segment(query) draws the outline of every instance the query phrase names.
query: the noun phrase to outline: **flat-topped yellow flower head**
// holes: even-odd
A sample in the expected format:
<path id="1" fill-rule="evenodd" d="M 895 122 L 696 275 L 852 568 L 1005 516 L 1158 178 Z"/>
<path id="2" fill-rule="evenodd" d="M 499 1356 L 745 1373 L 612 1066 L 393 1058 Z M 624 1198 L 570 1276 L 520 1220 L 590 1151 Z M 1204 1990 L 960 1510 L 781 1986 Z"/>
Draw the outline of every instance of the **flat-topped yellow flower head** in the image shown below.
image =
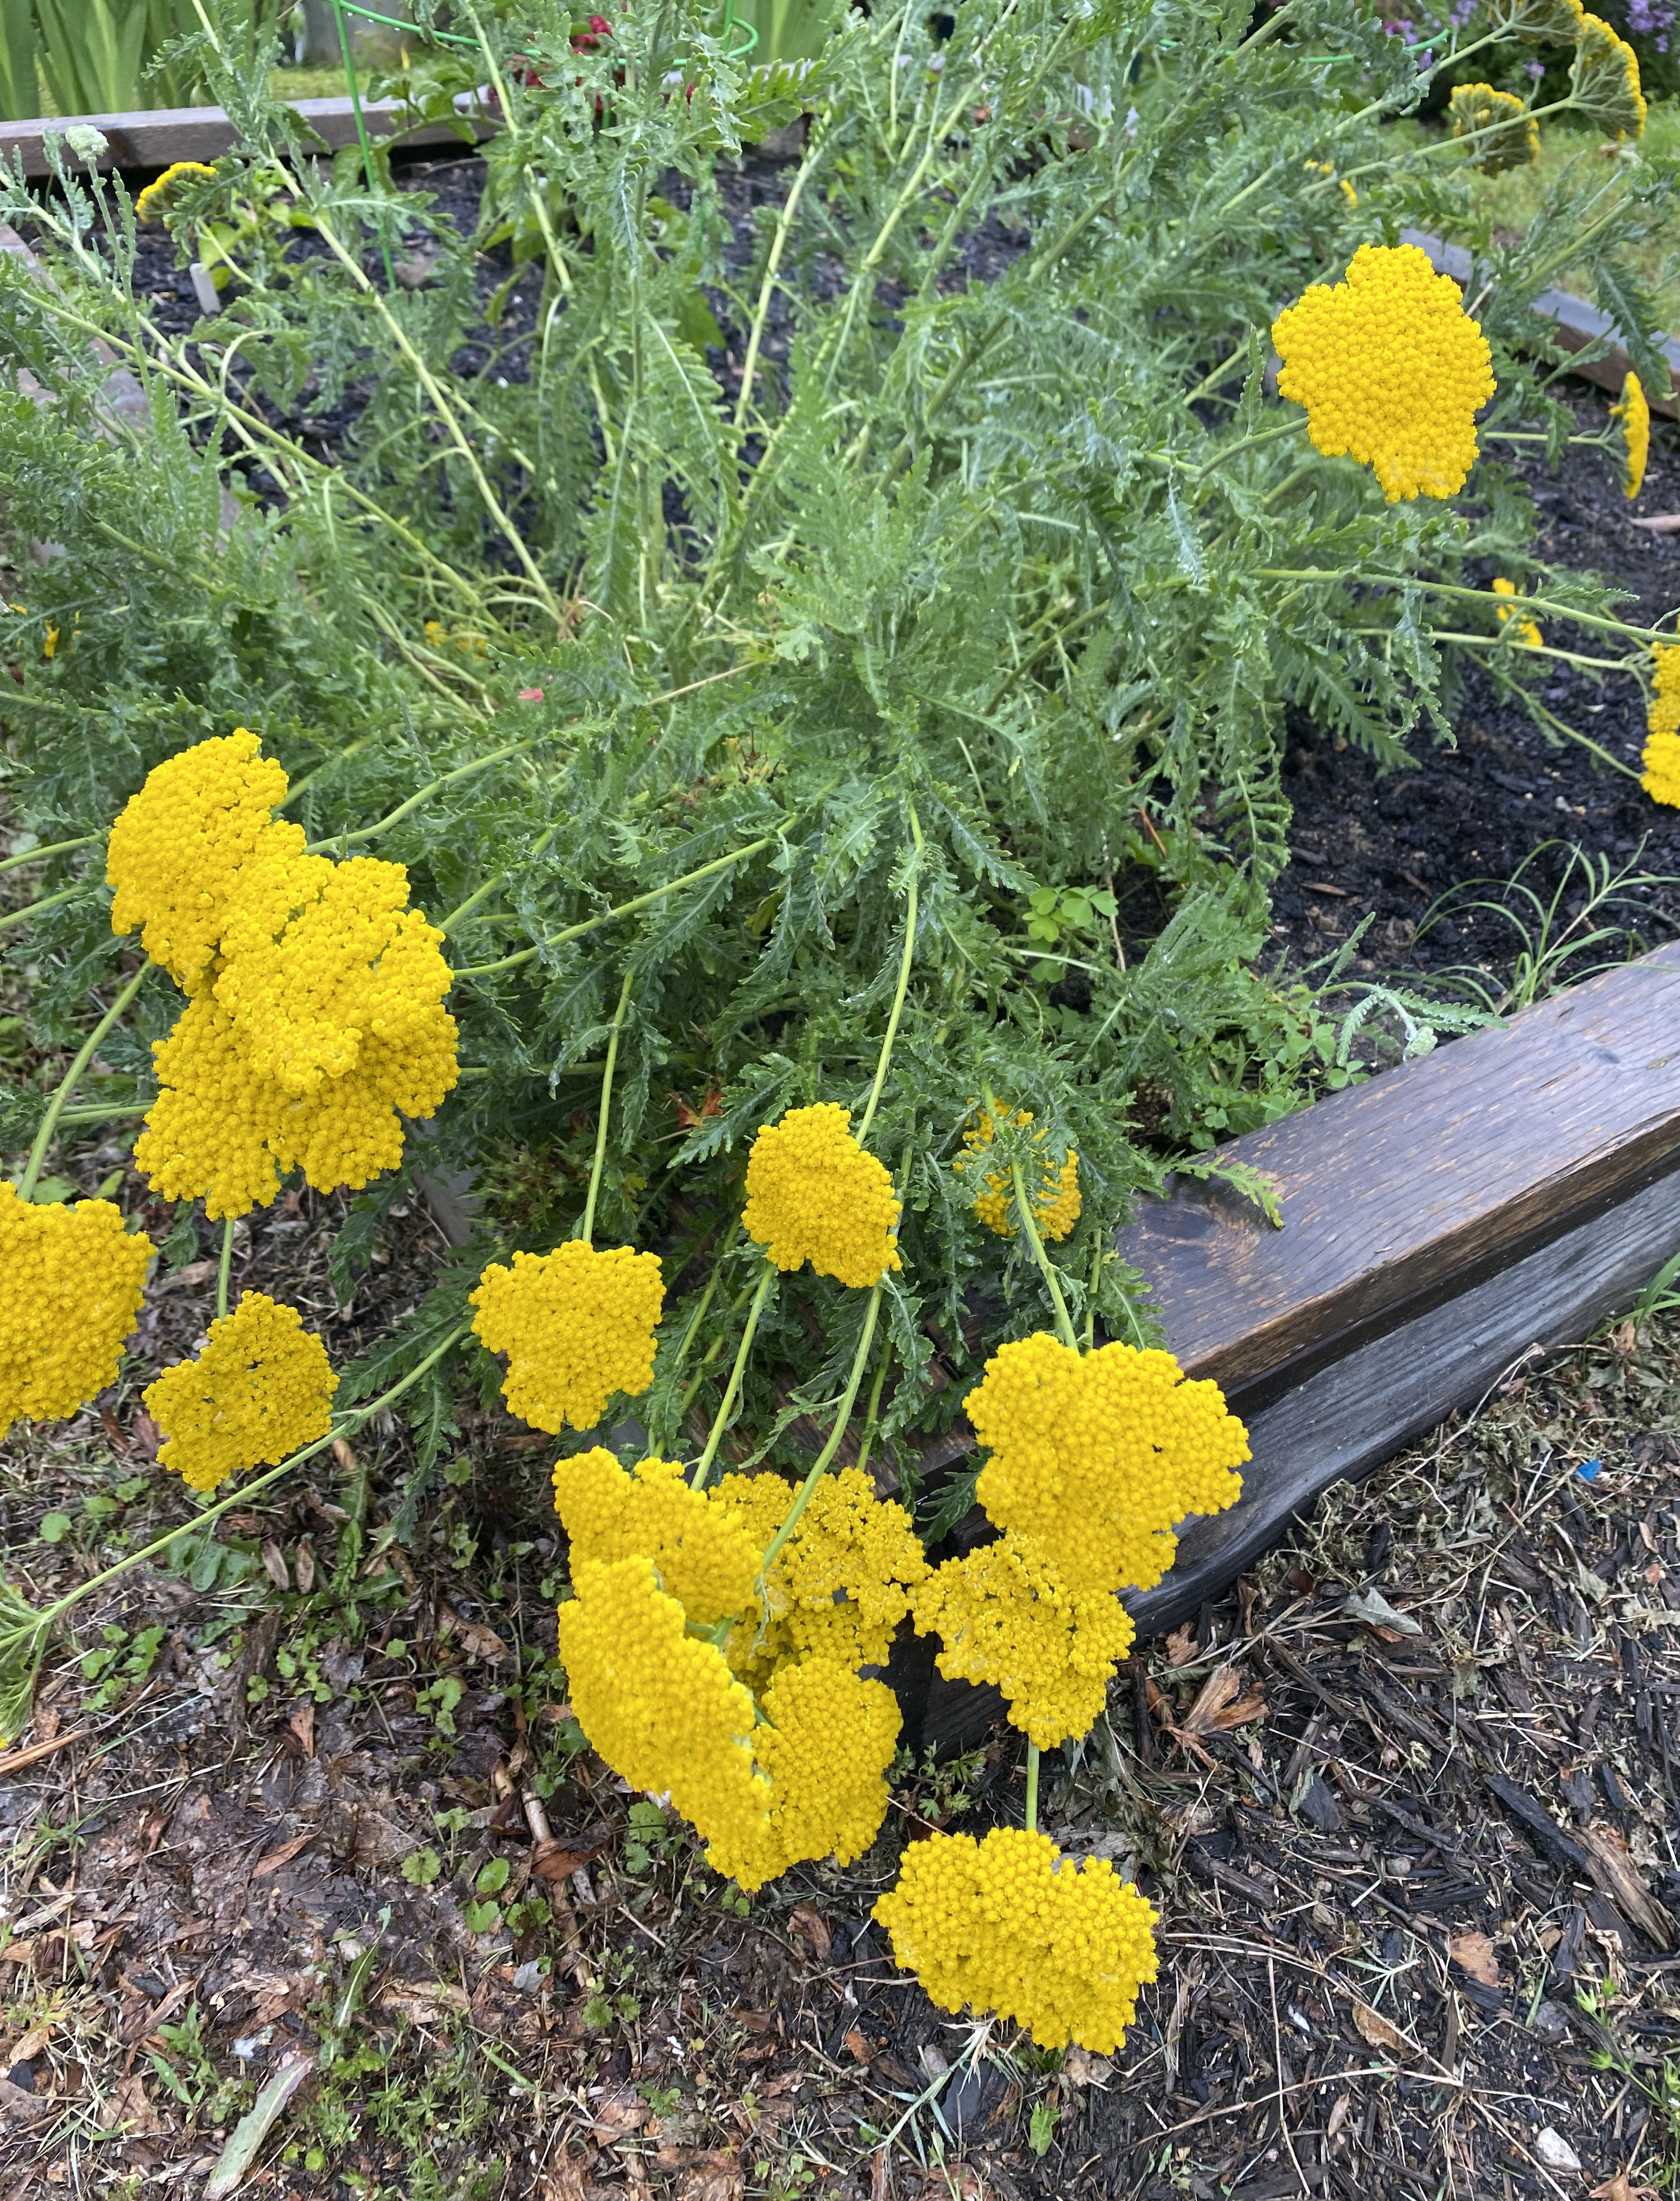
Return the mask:
<path id="1" fill-rule="evenodd" d="M 136 220 L 144 223 L 166 211 L 177 186 L 183 179 L 194 176 L 214 176 L 214 170 L 205 164 L 192 161 L 173 162 L 140 191 L 133 204 Z"/>
<path id="2" fill-rule="evenodd" d="M 1383 246 L 1360 245 L 1342 284 L 1313 285 L 1275 320 L 1271 335 L 1283 361 L 1278 392 L 1307 408 L 1311 441 L 1325 455 L 1351 455 L 1358 463 L 1372 465 L 1388 500 L 1451 496 L 1462 488 L 1477 455 L 1475 414 L 1495 390 L 1489 349 L 1478 326 L 1466 315 L 1459 290 L 1415 245 Z"/>
<path id="3" fill-rule="evenodd" d="M 80 1200 L 73 1206 L 38 1204 L 21 1198 L 13 1183 L 0 1183 L 0 1440 L 18 1418 L 60 1419 L 74 1413 L 115 1380 L 122 1349 L 138 1319 L 153 1242 L 142 1233 L 128 1234 L 120 1209 L 109 1200 Z"/>
<path id="4" fill-rule="evenodd" d="M 964 1403 L 979 1441 L 992 1453 L 977 1482 L 977 1496 L 992 1522 L 1031 1542 L 1070 1589 L 1100 1592 L 1152 1587 L 1171 1564 L 1178 1547 L 1172 1525 L 1190 1514 L 1214 1514 L 1237 1502 L 1242 1485 L 1234 1470 L 1250 1456 L 1245 1431 L 1211 1381 L 1186 1382 L 1171 1353 L 1113 1343 L 1083 1355 L 1044 1332 L 1002 1347 Z"/>
<path id="5" fill-rule="evenodd" d="M 537 1429 L 555 1433 L 567 1424 L 584 1430 L 598 1423 L 609 1397 L 617 1393 L 637 1396 L 652 1383 L 655 1331 L 662 1313 L 664 1292 L 659 1258 L 626 1247 L 601 1250 L 573 1240 L 543 1256 L 516 1252 L 511 1265 L 489 1265 L 468 1302 L 479 1309 L 472 1327 L 489 1349 L 509 1356 L 503 1394 L 511 1412 Z"/>
<path id="6" fill-rule="evenodd" d="M 1571 69 L 1572 104 L 1590 126 L 1618 138 L 1642 137 L 1648 114 L 1636 51 L 1605 21 L 1589 13 L 1583 13 Z"/>
<path id="7" fill-rule="evenodd" d="M 763 1126 L 755 1137 L 748 1163 L 743 1228 L 778 1269 L 790 1272 L 808 1260 L 816 1271 L 852 1287 L 871 1287 L 901 1264 L 893 1235 L 901 1212 L 888 1171 L 850 1136 L 850 1111 L 831 1102 L 789 1110 L 777 1124 Z"/>
<path id="8" fill-rule="evenodd" d="M 1013 1533 L 942 1565 L 916 1594 L 913 1614 L 919 1633 L 939 1635 L 944 1646 L 936 1659 L 942 1676 L 998 1687 L 1007 1702 L 1007 1719 L 1043 1750 L 1087 1734 L 1103 1709 L 1117 1661 L 1129 1654 L 1136 1632 L 1131 1617 L 1111 1592 L 1070 1589 L 1042 1552 Z"/>
<path id="9" fill-rule="evenodd" d="M 241 728 L 231 735 L 203 741 L 156 766 L 113 825 L 107 849 L 107 877 L 115 891 L 111 918 L 113 931 L 123 935 L 140 927 L 144 951 L 191 994 L 207 982 L 240 877 L 261 846 L 280 855 L 301 856 L 305 837 L 299 826 L 271 816 L 288 791 L 287 776 L 278 762 L 261 757 L 258 735 Z"/>
<path id="10" fill-rule="evenodd" d="M 1521 99 L 1483 82 L 1454 85 L 1448 99 L 1448 114 L 1453 137 L 1467 141 L 1471 165 L 1492 176 L 1538 160 L 1541 146 L 1538 126 Z"/>
<path id="11" fill-rule="evenodd" d="M 1652 645 L 1654 690 L 1648 711 L 1648 736 L 1642 755 L 1644 791 L 1655 801 L 1680 808 L 1680 643 Z"/>
<path id="12" fill-rule="evenodd" d="M 661 1588 L 681 1603 L 690 1621 L 704 1628 L 739 1612 L 751 1599 L 762 1546 L 744 1525 L 738 1511 L 689 1488 L 678 1463 L 648 1458 L 628 1474 L 612 1453 L 599 1447 L 557 1462 L 552 1472 L 555 1509 L 567 1535 L 573 1565 L 641 1556 L 654 1562 Z"/>
<path id="13" fill-rule="evenodd" d="M 1062 1856 L 1048 1835 L 1002 1827 L 978 1842 L 972 1836 L 935 1834 L 906 1849 L 897 1885 L 874 1905 L 874 1916 L 890 1934 L 896 1963 L 916 1975 L 934 2004 L 950 2012 L 995 2013 L 1025 2026 L 1038 2046 L 1054 2050 L 1073 2042 L 1097 2054 L 1113 2055 L 1134 2021 L 1138 1989 L 1158 1976 L 1154 1932 L 1158 1916 L 1131 1883 L 1122 1883 L 1107 1859 L 1089 1859 L 1078 1865 Z"/>
<path id="14" fill-rule="evenodd" d="M 1622 424 L 1624 448 L 1624 484 L 1625 495 L 1630 501 L 1640 495 L 1648 458 L 1650 412 L 1638 374 L 1630 371 L 1624 379 L 1618 402 L 1611 408 L 1612 416 Z"/>
<path id="15" fill-rule="evenodd" d="M 331 1401 L 338 1382 L 320 1338 L 305 1329 L 298 1311 L 259 1293 L 247 1293 L 232 1312 L 214 1322 L 198 1358 L 171 1366 L 144 1391 L 146 1407 L 165 1437 L 158 1453 L 160 1464 L 176 1471 L 195 1489 L 208 1492 L 232 1476 L 259 1465 L 275 1465 L 332 1429 Z"/>

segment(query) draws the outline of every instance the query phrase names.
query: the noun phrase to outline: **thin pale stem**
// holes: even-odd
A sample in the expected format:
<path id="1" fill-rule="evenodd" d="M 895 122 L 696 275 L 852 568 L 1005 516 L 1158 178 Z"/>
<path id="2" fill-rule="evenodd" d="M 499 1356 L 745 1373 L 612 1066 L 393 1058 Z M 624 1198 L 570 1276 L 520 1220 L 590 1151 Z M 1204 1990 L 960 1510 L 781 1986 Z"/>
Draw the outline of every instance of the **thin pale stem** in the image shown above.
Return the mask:
<path id="1" fill-rule="evenodd" d="M 905 937 L 897 984 L 882 1045 L 873 1084 L 856 1136 L 861 1146 L 866 1140 L 881 1096 L 907 993 L 913 958 L 918 919 L 919 862 L 925 845 L 913 803 L 908 808 L 917 860 L 908 883 Z"/>
<path id="2" fill-rule="evenodd" d="M 607 1146 L 611 1096 L 620 1038 L 631 989 L 632 971 L 626 969 L 610 1032 L 603 1073 L 595 1152 L 579 1235 L 585 1245 L 591 1244 L 596 1208 Z"/>
<path id="3" fill-rule="evenodd" d="M 83 880 L 67 889 L 23 907 L 0 916 L 0 930 L 33 919 L 87 892 L 88 881 Z"/>
<path id="4" fill-rule="evenodd" d="M 0 873 L 21 866 L 42 861 L 56 855 L 102 843 L 105 836 L 100 834 L 38 847 L 0 860 Z"/>
<path id="5" fill-rule="evenodd" d="M 893 1347 L 890 1338 L 874 1376 L 866 1412 L 865 1424 L 856 1465 L 860 1473 L 865 1472 L 878 1426 L 879 1406 L 885 1379 L 893 1359 Z"/>
<path id="6" fill-rule="evenodd" d="M 225 1220 L 217 1285 L 217 1316 L 219 1319 L 226 1318 L 228 1311 L 228 1296 L 236 1224 L 233 1217 L 230 1214 Z"/>
<path id="7" fill-rule="evenodd" d="M 1338 584 L 1352 580 L 1407 589 L 1423 589 L 1433 594 L 1511 608 L 1512 601 L 1492 591 L 1436 581 L 1418 575 L 1403 576 L 1351 569 L 1257 569 L 1258 578 L 1298 583 Z M 1521 600 L 1525 612 L 1541 612 L 1602 631 L 1621 635 L 1646 644 L 1659 643 L 1672 647 L 1675 635 L 1637 626 L 1533 595 Z"/>
<path id="8" fill-rule="evenodd" d="M 781 260 L 805 186 L 814 171 L 819 150 L 819 141 L 808 144 L 801 167 L 780 211 L 768 254 L 743 364 L 741 385 L 732 425 L 735 434 L 740 436 L 750 401 L 762 337 L 777 284 Z"/>
<path id="9" fill-rule="evenodd" d="M 536 745 L 537 736 L 511 743 L 441 776 L 424 786 L 384 818 L 372 825 L 332 836 L 311 845 L 308 853 L 316 853 L 373 839 L 385 832 L 440 790 L 508 758 L 524 754 Z"/>
<path id="10" fill-rule="evenodd" d="M 873 1338 L 882 1289 L 878 1282 L 872 1289 L 850 1373 L 829 1437 L 795 1498 L 788 1513 L 765 1552 L 759 1573 L 761 1583 L 795 1530 L 806 1507 L 834 1457 L 849 1424 Z"/>
<path id="11" fill-rule="evenodd" d="M 48 1106 L 38 1130 L 17 1189 L 23 1200 L 31 1198 L 62 1111 L 102 1042 L 135 999 L 153 966 L 144 963 L 119 993 L 110 1008 L 96 1026 L 73 1061 Z"/>
<path id="12" fill-rule="evenodd" d="M 1033 1255 L 1041 1271 L 1054 1306 L 1057 1331 L 1061 1341 L 1077 1353 L 1078 1341 L 1061 1289 L 1059 1276 L 1045 1249 L 1029 1200 L 1019 1159 L 1012 1156 L 1011 1167 L 1016 1204 Z"/>
<path id="13" fill-rule="evenodd" d="M 1026 1783 L 1025 1805 L 1025 1823 L 1028 1833 L 1037 1832 L 1040 1752 L 1037 1746 L 1029 1741 L 1026 1756 Z"/>
<path id="14" fill-rule="evenodd" d="M 726 1424 L 732 1412 L 761 1311 L 779 1272 L 767 1259 L 765 1270 L 750 1304 L 743 1332 L 720 1405 L 691 1481 L 695 1491 L 703 1491 Z"/>

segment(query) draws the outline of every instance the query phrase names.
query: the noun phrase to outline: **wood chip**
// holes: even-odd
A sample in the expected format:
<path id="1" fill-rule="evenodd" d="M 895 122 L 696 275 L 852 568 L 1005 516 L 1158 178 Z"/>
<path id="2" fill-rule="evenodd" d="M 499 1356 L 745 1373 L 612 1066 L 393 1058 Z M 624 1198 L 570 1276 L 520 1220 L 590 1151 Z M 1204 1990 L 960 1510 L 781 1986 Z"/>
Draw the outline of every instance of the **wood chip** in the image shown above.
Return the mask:
<path id="1" fill-rule="evenodd" d="M 1579 1836 L 1594 1881 L 1629 1921 L 1657 1947 L 1666 1950 L 1675 1946 L 1674 1922 L 1661 1904 L 1650 1893 L 1621 1836 L 1612 1828 L 1597 1822 Z"/>
<path id="2" fill-rule="evenodd" d="M 0 1754 L 0 1777 L 35 1763 L 83 1739 L 91 1730 L 83 1728 L 47 1738 L 35 1743 Z"/>
<path id="3" fill-rule="evenodd" d="M 312 1831 L 298 1836 L 262 1856 L 253 1868 L 251 1876 L 253 1880 L 267 1876 L 278 1871 L 298 1855 L 315 1837 Z"/>

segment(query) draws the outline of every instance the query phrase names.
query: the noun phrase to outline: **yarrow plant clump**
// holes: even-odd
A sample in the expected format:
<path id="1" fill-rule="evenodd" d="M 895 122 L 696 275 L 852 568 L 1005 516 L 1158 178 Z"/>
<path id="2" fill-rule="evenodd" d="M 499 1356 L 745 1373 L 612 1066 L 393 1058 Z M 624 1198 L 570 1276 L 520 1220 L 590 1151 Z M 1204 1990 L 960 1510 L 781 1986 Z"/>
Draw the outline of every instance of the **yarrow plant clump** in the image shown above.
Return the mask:
<path id="1" fill-rule="evenodd" d="M 305 1329 L 298 1311 L 259 1293 L 246 1293 L 233 1312 L 214 1322 L 197 1359 L 168 1367 L 144 1393 L 147 1408 L 164 1437 L 157 1458 L 197 1490 L 208 1493 L 231 1476 L 261 1464 L 277 1464 L 332 1429 L 332 1400 L 338 1382 L 320 1338 Z"/>
<path id="2" fill-rule="evenodd" d="M 1283 362 L 1278 392 L 1307 408 L 1310 440 L 1325 455 L 1350 455 L 1358 463 L 1372 465 L 1389 502 L 1424 496 L 1445 499 L 1461 490 L 1477 455 L 1474 415 L 1495 389 L 1488 343 L 1465 312 L 1459 288 L 1414 244 L 1383 247 L 1366 244 L 1357 249 L 1342 283 L 1313 285 L 1274 321 L 1271 335 Z"/>
<path id="3" fill-rule="evenodd" d="M 15 1184 L 0 1182 L 0 1439 L 19 1418 L 56 1419 L 71 1416 L 115 1379 L 124 1342 L 135 1328 L 154 1245 L 144 1234 L 127 1232 L 120 1209 L 109 1200 L 82 1200 L 73 1205 L 38 1204 L 21 1196 Z"/>

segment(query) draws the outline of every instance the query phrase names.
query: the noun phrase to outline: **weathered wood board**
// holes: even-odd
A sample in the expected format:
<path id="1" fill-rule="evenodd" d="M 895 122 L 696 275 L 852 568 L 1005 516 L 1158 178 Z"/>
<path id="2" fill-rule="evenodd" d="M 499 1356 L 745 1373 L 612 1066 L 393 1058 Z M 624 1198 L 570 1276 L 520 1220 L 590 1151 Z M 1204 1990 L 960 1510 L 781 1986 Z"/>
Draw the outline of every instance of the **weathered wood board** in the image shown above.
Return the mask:
<path id="1" fill-rule="evenodd" d="M 25 175 L 43 176 L 51 173 L 45 141 L 79 124 L 97 128 L 107 139 L 109 150 L 98 164 L 102 169 L 162 167 L 179 160 L 212 161 L 239 143 L 238 132 L 219 105 L 0 122 L 0 157 L 9 169 L 21 155 Z M 411 122 L 406 107 L 391 100 L 363 100 L 361 111 L 371 138 L 400 135 L 406 144 L 457 142 L 461 132 L 445 122 Z M 354 108 L 347 95 L 289 102 L 328 148 L 337 150 L 356 142 Z M 61 156 L 73 169 L 79 163 L 66 151 Z"/>

